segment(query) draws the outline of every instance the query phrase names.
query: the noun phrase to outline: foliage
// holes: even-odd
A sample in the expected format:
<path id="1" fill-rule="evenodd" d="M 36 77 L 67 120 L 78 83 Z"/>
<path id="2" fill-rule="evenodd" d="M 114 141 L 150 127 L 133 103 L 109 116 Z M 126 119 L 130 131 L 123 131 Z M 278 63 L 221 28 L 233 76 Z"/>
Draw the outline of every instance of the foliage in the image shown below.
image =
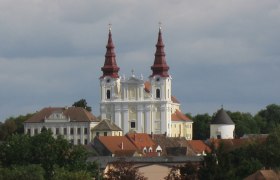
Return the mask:
<path id="1" fill-rule="evenodd" d="M 0 180 L 16 180 L 20 179 L 27 180 L 43 180 L 44 178 L 44 172 L 43 168 L 39 165 L 28 165 L 26 166 L 13 166 L 9 168 L 0 168 Z"/>
<path id="2" fill-rule="evenodd" d="M 0 124 L 0 140 L 6 140 L 8 137 L 9 136 L 15 133 L 22 134 L 24 133 L 24 129 L 23 122 L 30 118 L 30 117 L 35 114 L 29 113 L 31 114 L 21 115 L 17 117 L 11 117 L 7 119 L 6 119 L 4 123 Z"/>
<path id="3" fill-rule="evenodd" d="M 53 178 L 51 179 L 54 180 L 63 180 L 61 179 L 66 180 L 91 180 L 92 178 L 89 172 L 85 171 L 69 171 L 63 168 L 59 168 L 55 169 Z"/>
<path id="4" fill-rule="evenodd" d="M 187 163 L 183 166 L 176 166 L 171 169 L 169 173 L 165 178 L 167 180 L 184 180 L 182 179 L 190 180 L 194 180 L 198 179 L 198 166 L 194 164 L 190 163 Z"/>
<path id="5" fill-rule="evenodd" d="M 148 179 L 146 178 L 135 168 L 133 163 L 131 162 L 126 162 L 123 160 L 119 160 L 112 163 L 111 162 L 111 166 L 105 175 L 105 179 L 111 180 L 109 179 L 120 180 L 144 180 Z"/>
<path id="6" fill-rule="evenodd" d="M 207 113 L 205 114 L 199 114 L 193 117 L 193 139 L 200 140 L 206 140 L 210 135 L 210 129 L 211 115 L 210 117 Z"/>
<path id="7" fill-rule="evenodd" d="M 88 111 L 91 112 L 92 110 L 92 108 L 91 107 L 87 105 L 87 103 L 85 99 L 81 99 L 78 101 L 73 103 L 75 104 L 71 105 L 75 107 L 80 107 L 84 108 Z"/>
<path id="8" fill-rule="evenodd" d="M 263 119 L 264 122 L 266 123 L 264 128 L 263 129 L 263 133 L 268 133 L 272 131 L 277 125 L 280 125 L 280 105 L 272 104 L 271 104 L 267 106 L 266 105 L 266 109 L 260 110 L 257 115 L 258 116 Z"/>
<path id="9" fill-rule="evenodd" d="M 67 170 L 72 171 L 79 171 L 83 170 L 87 171 L 90 175 L 95 176 L 97 173 L 97 165 L 94 163 L 86 163 L 87 155 L 86 150 L 81 146 L 75 146 L 68 142 L 67 140 L 60 136 L 56 139 L 52 136 L 52 132 L 49 130 L 43 130 L 40 134 L 31 137 L 27 135 L 21 135 L 15 134 L 8 138 L 6 142 L 2 143 L 0 146 L 0 161 L 3 167 L 11 167 L 17 165 L 40 164 L 45 171 L 45 177 L 49 178 L 53 176 L 54 172 L 55 166 L 63 167 Z"/>

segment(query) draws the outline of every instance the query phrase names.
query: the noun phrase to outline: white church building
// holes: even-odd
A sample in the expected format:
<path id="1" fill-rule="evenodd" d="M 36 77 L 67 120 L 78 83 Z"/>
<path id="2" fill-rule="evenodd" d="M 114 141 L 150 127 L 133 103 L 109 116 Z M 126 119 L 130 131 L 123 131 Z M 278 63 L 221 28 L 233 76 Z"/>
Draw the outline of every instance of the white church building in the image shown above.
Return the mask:
<path id="1" fill-rule="evenodd" d="M 101 119 L 109 119 L 122 129 L 124 134 L 131 132 L 154 134 L 165 134 L 169 137 L 184 137 L 187 139 L 192 139 L 192 120 L 191 120 L 181 112 L 179 102 L 172 94 L 172 79 L 169 73 L 169 67 L 166 61 L 162 36 L 161 27 L 159 30 L 154 62 L 151 68 L 152 71 L 148 79 L 144 80 L 143 76 L 136 77 L 133 71 L 130 77 L 119 77 L 119 68 L 117 64 L 112 37 L 111 28 L 109 31 L 106 55 L 104 65 L 101 69 L 103 74 L 100 78 L 101 97 L 100 110 Z"/>

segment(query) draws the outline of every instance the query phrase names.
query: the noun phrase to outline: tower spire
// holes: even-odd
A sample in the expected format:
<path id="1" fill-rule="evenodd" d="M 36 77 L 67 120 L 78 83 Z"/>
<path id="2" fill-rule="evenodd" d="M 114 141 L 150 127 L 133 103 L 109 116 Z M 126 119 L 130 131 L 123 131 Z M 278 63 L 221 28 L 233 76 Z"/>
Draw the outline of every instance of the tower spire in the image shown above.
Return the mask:
<path id="1" fill-rule="evenodd" d="M 108 38 L 108 42 L 106 46 L 107 50 L 105 55 L 105 59 L 104 66 L 100 69 L 103 71 L 103 75 L 99 78 L 102 78 L 106 76 L 109 76 L 113 78 L 119 78 L 118 71 L 119 71 L 119 67 L 117 65 L 116 60 L 116 56 L 114 50 L 114 46 L 112 38 L 111 28 L 111 24 L 109 24 L 109 31 Z"/>
<path id="2" fill-rule="evenodd" d="M 151 67 L 153 74 L 150 76 L 152 77 L 156 75 L 158 75 L 162 77 L 169 77 L 168 70 L 169 70 L 169 66 L 167 65 L 165 57 L 164 46 L 162 38 L 161 27 L 161 23 L 159 23 L 158 42 L 157 40 L 156 49 L 154 63 Z"/>

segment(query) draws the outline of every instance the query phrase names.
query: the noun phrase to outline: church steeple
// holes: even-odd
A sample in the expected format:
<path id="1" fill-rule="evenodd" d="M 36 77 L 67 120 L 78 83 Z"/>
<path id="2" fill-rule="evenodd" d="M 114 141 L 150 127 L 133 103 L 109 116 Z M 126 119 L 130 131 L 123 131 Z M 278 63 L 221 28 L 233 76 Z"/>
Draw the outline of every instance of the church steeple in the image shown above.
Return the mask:
<path id="1" fill-rule="evenodd" d="M 109 29 L 108 42 L 106 47 L 107 49 L 105 56 L 105 60 L 104 65 L 101 69 L 103 71 L 103 75 L 99 78 L 102 78 L 106 76 L 109 76 L 113 78 L 119 78 L 118 72 L 120 68 L 117 65 L 116 60 L 116 56 L 114 50 L 114 46 L 112 38 L 111 27 L 110 25 Z"/>
<path id="2" fill-rule="evenodd" d="M 151 76 L 152 77 L 156 75 L 158 75 L 162 77 L 169 77 L 168 70 L 169 70 L 169 66 L 167 65 L 165 57 L 164 46 L 162 38 L 161 27 L 159 27 L 158 40 L 156 45 L 156 49 L 155 58 L 153 66 L 151 66 L 153 73 Z"/>

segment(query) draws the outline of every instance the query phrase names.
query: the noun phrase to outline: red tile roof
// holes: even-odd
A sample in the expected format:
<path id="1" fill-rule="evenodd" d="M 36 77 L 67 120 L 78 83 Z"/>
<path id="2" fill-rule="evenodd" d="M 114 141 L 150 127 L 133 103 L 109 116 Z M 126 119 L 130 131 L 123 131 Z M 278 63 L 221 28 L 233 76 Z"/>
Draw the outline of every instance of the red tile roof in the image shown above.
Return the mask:
<path id="1" fill-rule="evenodd" d="M 174 121 L 187 121 L 191 122 L 191 119 L 189 118 L 184 114 L 180 111 L 178 110 L 176 110 L 175 113 L 174 112 L 171 116 L 171 120 Z"/>
<path id="2" fill-rule="evenodd" d="M 208 145 L 207 145 L 201 140 L 191 140 L 187 141 L 187 143 L 192 150 L 197 154 L 202 154 L 203 152 L 208 153 L 212 152 L 211 151 L 211 150 Z"/>
<path id="3" fill-rule="evenodd" d="M 70 121 L 73 122 L 83 122 L 94 121 L 98 121 L 96 117 L 85 109 L 80 107 L 71 107 L 67 108 L 59 107 L 47 107 L 49 108 L 44 108 L 40 111 L 38 112 L 29 119 L 24 122 L 27 123 L 37 123 L 44 122 L 45 118 L 47 118 L 52 114 L 56 112 L 63 113 L 64 116 L 66 116 L 66 118 L 70 118 Z"/>
<path id="4" fill-rule="evenodd" d="M 102 136 L 98 137 L 98 139 L 110 152 L 114 154 L 116 153 L 120 153 L 120 151 L 124 151 L 128 152 L 135 151 L 133 152 L 137 151 L 137 149 L 133 144 L 132 142 L 128 140 L 125 136 Z"/>
<path id="5" fill-rule="evenodd" d="M 149 148 L 150 147 L 154 148 L 155 147 L 156 149 L 157 144 L 153 141 L 149 135 L 145 133 L 128 133 L 130 134 L 126 134 L 126 136 L 137 148 L 142 150 L 145 147 Z"/>

